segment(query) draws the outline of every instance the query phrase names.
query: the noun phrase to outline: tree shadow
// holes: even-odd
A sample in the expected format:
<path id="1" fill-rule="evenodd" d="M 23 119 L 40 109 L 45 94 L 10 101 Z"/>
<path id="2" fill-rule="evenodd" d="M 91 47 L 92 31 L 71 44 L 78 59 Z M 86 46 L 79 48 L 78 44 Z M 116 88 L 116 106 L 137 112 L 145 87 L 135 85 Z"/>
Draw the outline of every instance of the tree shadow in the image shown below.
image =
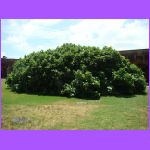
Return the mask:
<path id="1" fill-rule="evenodd" d="M 143 92 L 135 94 L 117 94 L 113 95 L 116 97 L 125 98 L 130 98 L 137 97 L 139 95 L 143 96 L 141 95 L 147 95 L 149 93 L 145 91 L 146 92 Z"/>
<path id="2" fill-rule="evenodd" d="M 11 88 L 7 86 L 8 87 L 4 87 L 14 93 L 19 94 L 35 95 L 38 96 L 57 96 L 66 98 L 70 99 L 72 98 L 76 98 L 84 101 L 85 100 L 93 101 L 91 100 L 95 101 L 94 100 L 100 101 L 102 97 L 110 97 L 125 98 L 131 98 L 135 97 L 139 95 L 147 95 L 148 93 L 148 91 L 142 92 L 144 93 L 132 94 L 122 94 L 116 93 L 113 95 L 101 95 L 100 98 L 83 97 L 75 97 L 65 96 L 57 94 L 50 94 L 35 92 L 34 93 L 26 91 L 26 92 L 15 91 L 11 89 Z"/>
<path id="3" fill-rule="evenodd" d="M 137 96 L 135 95 L 131 95 L 121 94 L 117 94 L 119 95 L 114 95 L 115 97 L 122 98 L 132 98 Z"/>

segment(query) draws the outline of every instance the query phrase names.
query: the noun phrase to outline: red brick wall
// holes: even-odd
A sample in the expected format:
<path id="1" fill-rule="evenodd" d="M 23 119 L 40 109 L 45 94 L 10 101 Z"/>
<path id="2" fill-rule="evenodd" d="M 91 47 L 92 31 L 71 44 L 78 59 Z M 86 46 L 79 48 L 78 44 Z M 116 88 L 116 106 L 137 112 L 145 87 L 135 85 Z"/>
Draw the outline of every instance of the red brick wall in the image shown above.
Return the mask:
<path id="1" fill-rule="evenodd" d="M 3 78 L 7 77 L 7 73 L 8 74 L 12 71 L 14 63 L 18 60 L 17 59 L 13 59 L 1 58 L 1 77 Z"/>
<path id="2" fill-rule="evenodd" d="M 121 55 L 122 55 L 129 59 L 131 63 L 135 64 L 143 70 L 145 77 L 148 83 L 149 81 L 149 49 L 142 49 L 138 50 L 129 50 L 119 51 Z"/>

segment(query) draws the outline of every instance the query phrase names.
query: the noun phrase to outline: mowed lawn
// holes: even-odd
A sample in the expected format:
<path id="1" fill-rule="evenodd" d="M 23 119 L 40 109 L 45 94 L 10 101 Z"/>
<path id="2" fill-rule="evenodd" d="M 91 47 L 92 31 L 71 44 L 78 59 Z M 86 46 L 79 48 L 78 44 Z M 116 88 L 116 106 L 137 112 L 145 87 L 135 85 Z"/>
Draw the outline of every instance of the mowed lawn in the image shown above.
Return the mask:
<path id="1" fill-rule="evenodd" d="M 102 129 L 109 130 L 116 130 L 144 129 L 148 129 L 148 94 L 142 95 L 136 95 L 132 97 L 119 97 L 109 96 L 103 97 L 99 100 L 85 100 L 74 98 L 69 98 L 57 96 L 43 96 L 24 94 L 18 94 L 9 90 L 6 85 L 4 78 L 2 81 L 2 129 L 33 129 L 31 130 L 38 129 L 49 129 L 47 130 L 53 129 L 58 130 L 67 129 L 72 130 L 81 129 L 104 130 Z"/>

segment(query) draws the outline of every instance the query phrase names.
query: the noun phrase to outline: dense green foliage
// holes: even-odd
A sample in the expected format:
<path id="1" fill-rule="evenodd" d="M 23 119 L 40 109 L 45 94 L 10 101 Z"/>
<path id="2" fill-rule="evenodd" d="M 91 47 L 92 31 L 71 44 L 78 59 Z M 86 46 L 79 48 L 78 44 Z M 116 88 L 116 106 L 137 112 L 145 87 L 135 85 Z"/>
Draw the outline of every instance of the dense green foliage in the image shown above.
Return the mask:
<path id="1" fill-rule="evenodd" d="M 65 44 L 60 47 L 58 47 L 54 50 L 50 50 L 50 49 L 46 51 L 34 52 L 17 61 L 14 66 L 12 73 L 7 78 L 6 82 L 13 91 L 20 92 L 35 93 L 39 94 L 72 96 L 83 98 L 92 98 L 99 99 L 100 95 L 128 94 L 132 94 L 141 93 L 145 90 L 146 86 L 146 82 L 142 71 L 136 66 L 132 64 L 126 59 L 122 56 L 116 51 L 110 47 L 104 47 L 101 49 L 97 47 L 82 46 L 78 45 L 70 44 Z"/>

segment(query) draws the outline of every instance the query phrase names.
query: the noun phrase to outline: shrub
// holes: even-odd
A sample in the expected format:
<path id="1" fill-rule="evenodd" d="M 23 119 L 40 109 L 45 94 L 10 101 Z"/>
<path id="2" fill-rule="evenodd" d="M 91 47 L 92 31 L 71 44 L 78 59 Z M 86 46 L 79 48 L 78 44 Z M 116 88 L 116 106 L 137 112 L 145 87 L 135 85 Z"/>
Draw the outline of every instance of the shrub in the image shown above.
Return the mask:
<path id="1" fill-rule="evenodd" d="M 98 78 L 92 76 L 91 72 L 87 71 L 85 72 L 83 72 L 79 70 L 78 69 L 75 73 L 75 78 L 72 82 L 72 83 L 76 90 L 76 96 L 82 98 L 90 98 L 99 99 L 100 97 L 100 82 Z"/>
<path id="2" fill-rule="evenodd" d="M 145 77 L 144 79 L 143 72 L 138 67 L 132 64 L 126 59 L 122 56 L 116 51 L 110 47 L 106 47 L 106 46 L 101 49 L 97 47 L 82 46 L 73 44 L 63 44 L 62 46 L 58 47 L 54 50 L 50 50 L 44 51 L 34 52 L 17 61 L 14 66 L 12 73 L 8 75 L 6 82 L 11 89 L 17 92 L 23 92 L 41 94 L 54 95 L 58 95 L 73 96 L 85 98 L 94 98 L 98 99 L 102 95 L 112 95 L 116 93 L 130 94 L 141 93 L 145 90 L 146 86 Z"/>
<path id="3" fill-rule="evenodd" d="M 130 64 L 128 70 L 129 68 L 129 72 L 132 74 L 134 82 L 134 92 L 138 94 L 139 93 L 144 93 L 146 88 L 146 81 L 144 76 L 142 70 L 135 65 L 134 64 Z"/>
<path id="4" fill-rule="evenodd" d="M 145 91 L 146 85 L 146 81 L 144 77 L 143 72 L 135 65 L 131 64 L 130 63 L 129 68 L 121 68 L 117 71 L 113 72 L 114 76 L 113 81 L 113 86 L 115 91 L 118 92 L 122 94 L 129 94 L 144 93 Z"/>
<path id="5" fill-rule="evenodd" d="M 134 83 L 133 76 L 127 72 L 126 72 L 124 68 L 122 68 L 117 71 L 113 72 L 113 85 L 114 91 L 115 93 L 124 94 L 133 94 L 134 92 Z"/>
<path id="6" fill-rule="evenodd" d="M 66 96 L 71 97 L 75 96 L 75 88 L 70 84 L 65 84 L 62 91 L 61 92 L 62 95 Z"/>
<path id="7" fill-rule="evenodd" d="M 134 82 L 135 88 L 135 93 L 140 94 L 141 93 L 145 93 L 146 83 L 146 81 L 144 77 L 142 75 L 141 77 L 135 78 Z"/>

